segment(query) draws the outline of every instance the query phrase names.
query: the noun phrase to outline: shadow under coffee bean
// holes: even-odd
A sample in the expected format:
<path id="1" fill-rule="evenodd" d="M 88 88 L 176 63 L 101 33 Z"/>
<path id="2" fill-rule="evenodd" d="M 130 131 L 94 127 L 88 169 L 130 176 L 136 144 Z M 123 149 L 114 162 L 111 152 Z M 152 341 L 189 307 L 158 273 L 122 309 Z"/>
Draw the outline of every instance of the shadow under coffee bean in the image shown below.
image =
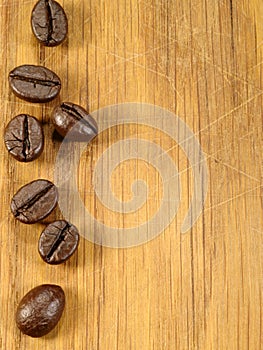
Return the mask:
<path id="1" fill-rule="evenodd" d="M 32 224 L 40 221 L 49 215 L 56 206 L 58 199 L 58 192 L 56 186 L 51 182 L 47 180 L 39 179 L 40 180 L 35 180 L 27 184 L 19 189 L 12 199 L 10 207 L 12 212 L 16 219 L 24 223 L 28 224 Z"/>

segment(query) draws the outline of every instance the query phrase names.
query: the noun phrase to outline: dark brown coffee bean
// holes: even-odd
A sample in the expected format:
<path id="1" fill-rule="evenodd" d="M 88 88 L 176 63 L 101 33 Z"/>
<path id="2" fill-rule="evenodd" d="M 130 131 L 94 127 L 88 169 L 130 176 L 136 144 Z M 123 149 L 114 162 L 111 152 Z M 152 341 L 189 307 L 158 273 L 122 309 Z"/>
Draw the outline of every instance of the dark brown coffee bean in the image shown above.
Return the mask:
<path id="1" fill-rule="evenodd" d="M 78 105 L 68 102 L 64 102 L 53 111 L 52 120 L 57 131 L 61 136 L 65 137 L 68 133 L 71 129 L 71 131 L 68 137 L 72 140 L 81 141 L 85 141 L 87 142 L 93 138 L 98 134 L 98 127 L 96 122 L 88 113 L 85 109 Z"/>
<path id="2" fill-rule="evenodd" d="M 56 46 L 62 43 L 65 39 L 67 35 L 68 28 L 68 24 L 66 15 L 63 9 L 60 4 L 53 0 L 41 0 L 36 3 L 33 9 L 31 17 L 31 24 L 33 32 L 35 36 L 40 42 L 46 46 Z"/>
<path id="3" fill-rule="evenodd" d="M 49 264 L 58 264 L 62 263 L 71 257 L 72 254 L 74 253 L 78 246 L 79 240 L 79 233 L 76 227 L 68 222 L 63 220 L 59 220 L 52 223 L 47 226 L 40 235 L 38 247 L 39 253 L 43 260 Z"/>
<path id="4" fill-rule="evenodd" d="M 48 69 L 42 66 L 28 65 L 23 65 L 16 68 L 9 73 L 9 83 L 12 90 L 15 94 L 17 96 L 20 98 L 30 102 L 47 102 L 55 98 L 59 94 L 61 87 L 61 82 L 59 78 L 55 73 Z"/>
<path id="5" fill-rule="evenodd" d="M 20 221 L 24 223 L 29 224 L 35 223 L 45 218 L 50 214 L 57 204 L 58 197 L 58 193 L 57 189 L 53 183 L 47 180 L 40 179 L 31 182 L 20 188 L 17 193 L 13 197 L 11 203 L 11 210 L 14 216 Z"/>
<path id="6" fill-rule="evenodd" d="M 28 162 L 32 161 L 41 155 L 44 145 L 44 136 L 42 127 L 38 120 L 34 117 L 25 114 L 21 114 L 13 118 L 9 123 L 6 128 L 4 137 L 5 145 L 8 151 L 13 157 L 19 161 L 24 162 Z"/>
<path id="7" fill-rule="evenodd" d="M 18 306 L 16 313 L 16 323 L 19 329 L 25 334 L 32 337 L 40 337 L 45 335 L 51 331 L 58 323 L 62 315 L 65 305 L 65 295 L 63 290 L 59 285 L 43 284 L 32 289 L 23 297 Z"/>

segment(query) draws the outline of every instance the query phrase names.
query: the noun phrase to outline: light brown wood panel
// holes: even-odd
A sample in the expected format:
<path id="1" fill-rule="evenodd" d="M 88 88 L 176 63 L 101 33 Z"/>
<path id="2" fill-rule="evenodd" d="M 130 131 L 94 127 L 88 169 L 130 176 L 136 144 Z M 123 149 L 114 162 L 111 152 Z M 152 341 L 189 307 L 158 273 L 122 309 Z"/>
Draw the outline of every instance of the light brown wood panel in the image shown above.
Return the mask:
<path id="1" fill-rule="evenodd" d="M 0 145 L 1 192 L 0 269 L 1 286 L 0 291 L 0 349 L 7 350 L 20 349 L 32 350 L 57 349 L 118 350 L 229 349 L 262 349 L 263 340 L 262 325 L 263 232 L 262 163 L 263 146 L 262 137 L 262 80 L 263 0 L 111 0 L 61 0 L 69 19 L 69 39 L 58 48 L 43 48 L 35 41 L 30 26 L 30 14 L 35 1 L 0 0 L 0 72 L 1 134 L 11 117 L 23 112 L 34 115 L 43 122 L 45 135 L 45 149 L 40 159 L 28 164 L 19 163 L 9 156 L 2 141 Z M 184 235 L 180 234 L 180 226 L 189 206 L 193 184 L 192 173 L 184 153 L 166 134 L 149 128 L 136 126 L 113 128 L 99 135 L 81 158 L 79 173 L 79 189 L 87 208 L 100 220 L 118 227 L 130 227 L 138 217 L 113 214 L 97 200 L 92 191 L 91 175 L 102 152 L 115 142 L 134 134 L 156 142 L 170 154 L 182 175 L 182 200 L 176 218 L 164 232 L 146 244 L 125 250 L 101 247 L 82 238 L 77 254 L 62 266 L 49 266 L 40 259 L 37 250 L 37 243 L 43 224 L 28 226 L 15 221 L 9 210 L 10 199 L 20 186 L 36 178 L 53 179 L 54 165 L 60 142 L 52 138 L 53 130 L 50 118 L 53 107 L 66 100 L 81 104 L 91 112 L 116 103 L 133 102 L 144 102 L 158 105 L 178 115 L 196 135 L 207 158 L 209 173 L 209 189 L 203 212 L 191 230 Z M 67 302 L 64 314 L 58 326 L 46 337 L 35 339 L 22 335 L 15 326 L 14 315 L 18 302 L 27 291 L 41 283 L 55 283 L 64 287 Z M 10 70 L 19 64 L 42 64 L 52 69 L 61 77 L 63 85 L 59 99 L 43 105 L 27 103 L 15 97 L 10 91 L 7 78 Z M 123 200 L 131 199 L 130 184 L 138 177 L 146 180 L 149 187 L 149 200 L 138 216 L 143 222 L 153 215 L 161 201 L 162 182 L 155 169 L 138 160 L 132 160 L 118 167 L 111 180 L 115 195 Z M 56 217 L 62 217 L 57 210 Z"/>

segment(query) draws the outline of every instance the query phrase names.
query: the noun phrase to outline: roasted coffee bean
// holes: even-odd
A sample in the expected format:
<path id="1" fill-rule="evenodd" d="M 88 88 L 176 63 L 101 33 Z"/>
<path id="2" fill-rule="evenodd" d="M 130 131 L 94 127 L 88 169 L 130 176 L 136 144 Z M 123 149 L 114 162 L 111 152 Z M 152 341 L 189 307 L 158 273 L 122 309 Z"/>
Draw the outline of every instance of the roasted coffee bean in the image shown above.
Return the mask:
<path id="1" fill-rule="evenodd" d="M 48 69 L 42 66 L 28 65 L 23 65 L 16 68 L 9 73 L 9 83 L 12 90 L 18 97 L 27 101 L 32 102 L 47 102 L 55 98 L 59 94 L 61 87 L 61 82 L 59 78 L 55 73 Z"/>
<path id="2" fill-rule="evenodd" d="M 71 257 L 72 254 L 74 253 L 78 246 L 79 240 L 79 233 L 76 227 L 68 222 L 63 220 L 59 220 L 52 223 L 47 226 L 40 235 L 38 247 L 39 253 L 43 260 L 49 264 L 53 264 L 53 265 L 62 263 Z"/>
<path id="3" fill-rule="evenodd" d="M 19 329 L 25 334 L 32 337 L 40 337 L 45 335 L 51 331 L 58 323 L 62 315 L 65 304 L 65 295 L 63 290 L 59 285 L 43 284 L 32 289 L 23 297 L 18 306 L 16 313 L 16 323 Z"/>
<path id="4" fill-rule="evenodd" d="M 78 105 L 68 102 L 64 102 L 54 110 L 52 117 L 53 123 L 57 131 L 61 136 L 66 137 L 67 133 L 70 140 L 83 141 L 88 142 L 98 134 L 98 127 L 96 122 L 88 113 L 85 109 Z M 68 133 L 71 129 L 71 131 L 69 134 Z"/>
<path id="5" fill-rule="evenodd" d="M 4 137 L 5 145 L 8 151 L 13 157 L 19 161 L 24 162 L 28 162 L 32 161 L 41 155 L 43 150 L 44 142 L 44 136 L 42 127 L 38 120 L 34 117 L 25 114 L 21 114 L 13 118 L 6 127 Z"/>
<path id="6" fill-rule="evenodd" d="M 53 183 L 47 180 L 39 179 L 31 182 L 20 188 L 17 193 L 13 197 L 11 203 L 11 210 L 14 216 L 20 221 L 24 223 L 29 224 L 35 223 L 45 218 L 50 214 L 57 204 L 58 197 L 58 193 L 57 189 Z"/>
<path id="7" fill-rule="evenodd" d="M 67 35 L 68 28 L 68 24 L 66 15 L 63 9 L 60 4 L 53 0 L 39 0 L 33 9 L 31 17 L 31 24 L 33 32 L 36 37 L 40 42 L 46 46 L 56 46 L 62 43 L 65 39 Z"/>

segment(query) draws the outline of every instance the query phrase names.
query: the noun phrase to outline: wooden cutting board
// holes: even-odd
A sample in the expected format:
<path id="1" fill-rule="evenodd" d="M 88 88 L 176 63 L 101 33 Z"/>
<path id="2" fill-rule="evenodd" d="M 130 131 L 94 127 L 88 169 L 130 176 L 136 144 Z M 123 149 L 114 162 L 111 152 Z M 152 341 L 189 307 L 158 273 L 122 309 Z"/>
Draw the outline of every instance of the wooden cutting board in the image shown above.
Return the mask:
<path id="1" fill-rule="evenodd" d="M 22 349 L 29 350 L 60 349 L 118 350 L 252 349 L 261 349 L 263 342 L 262 290 L 263 266 L 262 130 L 262 80 L 263 0 L 185 0 L 181 1 L 157 0 L 104 1 L 100 0 L 60 0 L 68 16 L 69 26 L 68 40 L 57 48 L 44 48 L 39 45 L 33 36 L 30 25 L 30 14 L 35 1 L 0 0 L 0 72 L 1 134 L 10 119 L 18 113 L 27 113 L 35 116 L 44 124 L 45 148 L 41 157 L 32 163 L 21 164 L 9 156 L 2 141 L 0 145 L 1 192 L 0 269 L 1 286 L 0 291 L 0 350 Z M 191 130 L 200 144 L 206 158 L 209 183 L 208 192 L 202 214 L 190 230 L 184 234 L 180 234 L 180 228 L 192 198 L 194 178 L 189 161 L 179 145 L 161 129 L 133 124 L 109 128 L 101 133 L 83 153 L 79 165 L 78 188 L 88 211 L 99 221 L 116 228 L 128 228 L 149 220 L 161 205 L 163 189 L 162 176 L 152 165 L 138 158 L 128 160 L 120 164 L 109 180 L 104 174 L 102 186 L 110 184 L 115 197 L 124 202 L 132 199 L 131 185 L 139 177 L 147 182 L 149 198 L 137 216 L 110 211 L 95 195 L 92 178 L 97 162 L 104 151 L 115 143 L 133 136 L 154 142 L 164 149 L 176 165 L 181 176 L 181 201 L 176 217 L 164 231 L 151 241 L 136 247 L 117 249 L 96 245 L 82 237 L 77 254 L 61 266 L 49 266 L 40 259 L 37 250 L 38 239 L 44 223 L 29 226 L 16 222 L 9 210 L 9 204 L 13 194 L 24 184 L 38 178 L 54 179 L 54 169 L 61 140 L 54 138 L 51 117 L 52 109 L 62 101 L 70 101 L 81 105 L 91 112 L 111 105 L 130 102 L 150 103 L 161 107 L 177 115 Z M 54 283 L 62 286 L 66 295 L 66 308 L 59 325 L 46 337 L 36 340 L 20 334 L 13 320 L 18 302 L 27 291 L 42 283 Z M 7 78 L 10 70 L 21 64 L 40 64 L 52 69 L 62 78 L 61 97 L 45 105 L 27 103 L 15 97 L 10 91 Z M 52 218 L 61 218 L 62 214 L 57 209 Z"/>

